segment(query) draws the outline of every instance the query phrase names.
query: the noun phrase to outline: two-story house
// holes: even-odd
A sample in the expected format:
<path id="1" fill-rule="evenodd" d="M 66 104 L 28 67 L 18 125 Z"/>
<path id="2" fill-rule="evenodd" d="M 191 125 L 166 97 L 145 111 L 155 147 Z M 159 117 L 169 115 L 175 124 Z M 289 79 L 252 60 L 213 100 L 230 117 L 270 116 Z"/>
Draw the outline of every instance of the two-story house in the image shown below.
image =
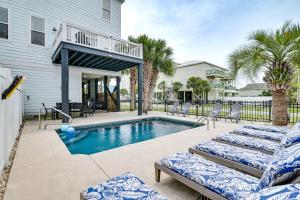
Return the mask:
<path id="1" fill-rule="evenodd" d="M 234 96 L 237 94 L 237 90 L 235 86 L 235 81 L 229 74 L 229 70 L 221 67 L 217 65 L 204 61 L 189 61 L 179 64 L 175 65 L 175 72 L 174 76 L 170 77 L 163 74 L 159 74 L 159 79 L 157 85 L 162 81 L 166 81 L 166 83 L 169 89 L 169 97 L 172 98 L 172 83 L 176 81 L 181 82 L 183 85 L 178 95 L 178 99 L 186 101 L 191 101 L 193 98 L 192 90 L 186 87 L 188 79 L 191 77 L 198 77 L 204 80 L 207 80 L 210 84 L 211 89 L 208 95 L 208 99 L 222 99 L 226 96 Z M 162 97 L 161 92 L 163 92 L 156 87 L 155 93 L 155 97 L 158 98 Z"/>
<path id="2" fill-rule="evenodd" d="M 92 0 L 88 1 L 80 0 L 75 1 L 65 0 L 38 1 L 34 0 L 0 0 L 0 66 L 12 69 L 13 74 L 23 75 L 27 78 L 23 87 L 25 110 L 25 115 L 33 115 L 38 113 L 42 102 L 51 107 L 61 102 L 62 111 L 69 113 L 69 102 L 82 102 L 90 100 L 95 101 L 98 109 L 108 109 L 110 104 L 115 110 L 120 110 L 120 71 L 133 66 L 139 66 L 139 80 L 141 85 L 142 81 L 143 54 L 142 45 L 129 42 L 121 39 L 121 6 L 124 0 Z M 142 98 L 139 100 L 139 115 L 142 110 Z M 141 86 L 138 93 L 141 97 L 142 93 Z"/>

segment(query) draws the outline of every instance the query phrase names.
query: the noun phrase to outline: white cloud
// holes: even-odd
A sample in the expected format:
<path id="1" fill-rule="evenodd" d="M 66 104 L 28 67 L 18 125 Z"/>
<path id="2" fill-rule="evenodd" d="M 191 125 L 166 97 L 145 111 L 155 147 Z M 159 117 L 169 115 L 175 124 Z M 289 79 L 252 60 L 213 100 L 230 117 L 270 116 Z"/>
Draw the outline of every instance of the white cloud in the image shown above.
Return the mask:
<path id="1" fill-rule="evenodd" d="M 252 1 L 242 1 L 234 0 L 230 1 L 218 0 L 188 0 L 126 0 L 122 7 L 122 37 L 126 39 L 130 34 L 135 36 L 146 33 L 152 37 L 165 39 L 174 50 L 174 57 L 175 61 L 180 62 L 191 60 L 205 60 L 224 67 L 228 67 L 227 60 L 228 55 L 238 46 L 245 43 L 248 35 L 251 31 L 264 28 L 276 28 L 282 25 L 283 22 L 290 19 L 295 21 L 300 19 L 300 3 L 296 0 L 288 0 L 282 1 L 278 0 Z M 244 85 L 246 81 L 241 81 L 240 85 Z"/>

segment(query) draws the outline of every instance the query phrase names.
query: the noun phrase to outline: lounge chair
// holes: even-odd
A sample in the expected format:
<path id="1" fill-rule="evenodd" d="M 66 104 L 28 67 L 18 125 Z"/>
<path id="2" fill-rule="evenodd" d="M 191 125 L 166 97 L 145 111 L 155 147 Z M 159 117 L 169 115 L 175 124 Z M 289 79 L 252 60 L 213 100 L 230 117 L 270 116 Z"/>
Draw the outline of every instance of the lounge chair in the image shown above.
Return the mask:
<path id="1" fill-rule="evenodd" d="M 213 111 L 209 114 L 207 115 L 210 117 L 211 117 L 217 121 L 220 113 L 221 113 L 222 109 L 222 104 L 220 103 L 216 103 L 214 106 Z"/>
<path id="2" fill-rule="evenodd" d="M 288 126 L 282 127 L 267 125 L 244 125 L 243 128 L 258 130 L 271 132 L 280 133 L 286 134 L 287 133 L 293 128 Z"/>
<path id="3" fill-rule="evenodd" d="M 189 115 L 189 111 L 192 105 L 192 104 L 188 102 L 184 104 L 182 110 L 178 112 L 178 114 L 182 114 L 185 118 L 186 115 Z"/>
<path id="4" fill-rule="evenodd" d="M 241 110 L 241 105 L 239 104 L 234 104 L 233 106 L 232 104 L 232 108 L 231 110 L 225 118 L 225 123 L 227 119 L 230 119 L 232 122 L 232 119 L 235 119 L 237 124 L 240 120 Z"/>
<path id="5" fill-rule="evenodd" d="M 279 142 L 282 140 L 285 135 L 284 133 L 275 132 L 271 132 L 260 130 L 251 129 L 245 128 L 241 127 L 243 128 L 238 128 L 233 131 L 233 133 L 241 135 L 244 135 L 254 137 L 265 139 L 266 139 Z"/>
<path id="6" fill-rule="evenodd" d="M 273 154 L 275 150 L 281 147 L 280 143 L 273 141 L 257 138 L 245 136 L 229 133 L 225 133 L 224 135 L 218 136 L 214 139 L 211 139 L 218 142 L 219 142 L 236 146 L 253 150 L 261 151 L 268 154 Z"/>
<path id="7" fill-rule="evenodd" d="M 177 101 L 175 101 L 172 106 L 171 108 L 168 108 L 167 113 L 168 115 L 168 113 L 172 113 L 173 115 L 178 112 L 179 104 L 179 102 Z"/>
<path id="8" fill-rule="evenodd" d="M 208 141 L 203 143 L 198 144 L 193 147 L 189 148 L 189 152 L 197 154 L 202 156 L 214 162 L 216 162 L 229 167 L 256 177 L 261 177 L 267 165 L 272 159 L 273 155 L 268 154 L 258 151 L 246 149 L 239 147 L 234 146 L 227 144 L 221 143 L 214 141 Z"/>
<path id="9" fill-rule="evenodd" d="M 291 187 L 283 184 L 294 184 L 300 181 L 299 175 L 300 165 L 300 143 L 287 150 L 284 149 L 276 154 L 273 159 L 268 165 L 261 179 L 243 173 L 214 162 L 208 160 L 202 157 L 187 153 L 178 153 L 167 157 L 158 162 L 155 163 L 155 169 L 156 181 L 160 182 L 160 173 L 162 171 L 186 185 L 199 192 L 204 198 L 224 200 L 224 199 L 239 200 L 244 200 L 259 196 L 267 190 L 269 193 L 274 190 L 274 194 L 278 194 L 278 187 L 273 186 L 284 185 L 279 187 Z M 300 192 L 299 185 L 294 185 L 298 188 L 296 192 L 298 197 Z M 284 199 L 284 195 L 277 199 Z"/>
<path id="10" fill-rule="evenodd" d="M 244 148 L 261 151 L 265 153 L 272 154 L 274 153 L 274 151 L 282 147 L 287 147 L 300 143 L 300 123 L 297 123 L 289 133 L 285 134 L 280 142 L 280 143 L 273 141 L 258 138 L 239 135 L 236 134 L 226 133 L 213 139 L 214 140 L 220 142 L 229 144 Z"/>
<path id="11" fill-rule="evenodd" d="M 99 184 L 84 191 L 80 193 L 80 200 L 110 200 L 114 199 L 123 200 L 135 199 L 144 200 L 151 200 L 149 199 L 158 200 L 166 200 L 166 198 L 162 196 L 158 193 L 154 191 L 149 187 L 141 180 L 137 177 L 129 173 L 125 173 L 124 175 L 118 176 L 111 179 L 104 183 Z"/>

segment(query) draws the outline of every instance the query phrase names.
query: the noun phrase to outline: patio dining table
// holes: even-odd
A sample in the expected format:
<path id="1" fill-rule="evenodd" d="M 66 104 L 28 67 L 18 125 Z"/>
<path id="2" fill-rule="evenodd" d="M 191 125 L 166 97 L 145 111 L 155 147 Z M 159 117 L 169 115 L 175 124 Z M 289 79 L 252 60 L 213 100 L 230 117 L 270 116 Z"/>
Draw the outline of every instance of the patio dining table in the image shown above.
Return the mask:
<path id="1" fill-rule="evenodd" d="M 83 117 L 83 114 L 84 104 L 80 102 L 70 102 L 69 105 L 69 112 L 71 117 L 77 116 L 75 115 L 73 114 L 77 114 L 78 117 Z M 52 119 L 58 119 L 59 117 L 59 113 L 57 111 L 53 110 L 52 111 Z M 57 102 L 55 107 L 56 109 L 61 110 L 62 108 L 62 104 L 59 102 Z"/>

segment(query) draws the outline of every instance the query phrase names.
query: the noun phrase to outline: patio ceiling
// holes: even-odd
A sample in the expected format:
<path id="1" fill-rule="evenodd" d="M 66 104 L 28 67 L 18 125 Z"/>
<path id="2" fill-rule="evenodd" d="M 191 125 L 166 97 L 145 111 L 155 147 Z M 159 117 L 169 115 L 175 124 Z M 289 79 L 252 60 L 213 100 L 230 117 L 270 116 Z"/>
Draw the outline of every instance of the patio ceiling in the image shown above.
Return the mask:
<path id="1" fill-rule="evenodd" d="M 136 66 L 140 64 L 143 64 L 143 60 L 136 58 L 113 53 L 92 48 L 74 44 L 62 42 L 56 50 L 52 57 L 52 62 L 56 64 L 61 64 L 61 48 L 68 49 L 69 55 L 68 57 L 69 65 L 75 66 L 82 67 L 97 69 L 113 71 L 119 71 Z"/>

